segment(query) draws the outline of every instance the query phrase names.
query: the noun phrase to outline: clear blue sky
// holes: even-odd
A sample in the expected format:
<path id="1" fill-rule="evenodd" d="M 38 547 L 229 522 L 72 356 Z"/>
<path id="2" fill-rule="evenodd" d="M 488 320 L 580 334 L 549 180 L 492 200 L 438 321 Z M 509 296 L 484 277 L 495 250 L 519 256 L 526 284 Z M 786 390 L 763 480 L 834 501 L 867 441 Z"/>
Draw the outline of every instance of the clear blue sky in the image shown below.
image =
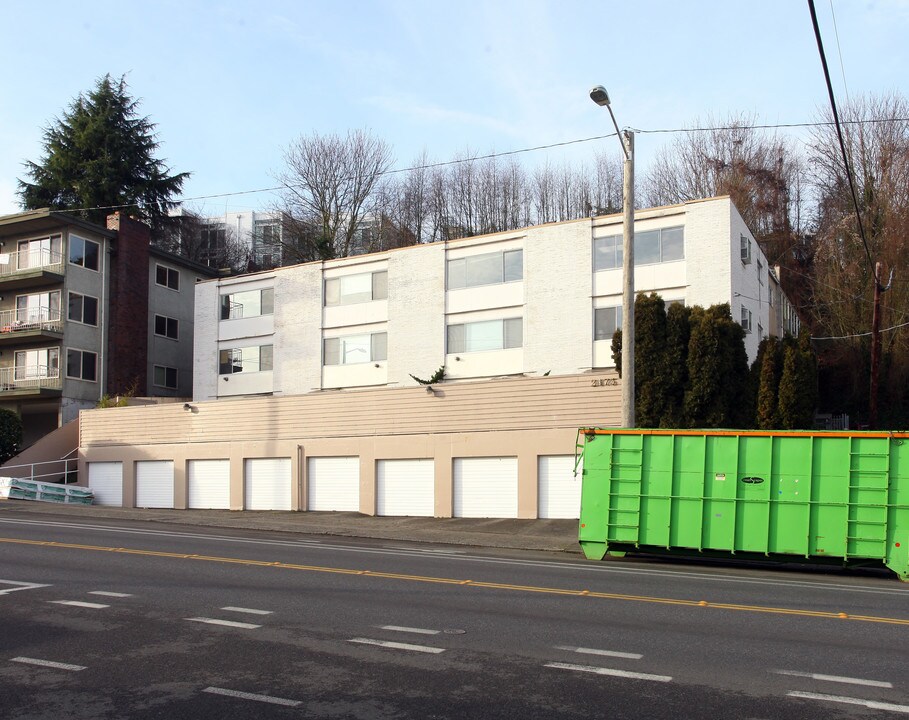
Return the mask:
<path id="1" fill-rule="evenodd" d="M 22 160 L 41 158 L 41 129 L 102 74 L 126 75 L 133 95 L 141 99 L 141 111 L 159 125 L 160 155 L 174 171 L 191 171 L 184 198 L 271 187 L 286 145 L 299 135 L 366 128 L 393 146 L 397 167 L 407 167 L 424 149 L 433 160 L 447 160 L 460 151 L 500 152 L 602 135 L 611 130 L 608 113 L 588 100 L 591 85 L 607 86 L 620 124 L 647 129 L 684 127 L 699 119 L 747 111 L 768 124 L 814 121 L 827 98 L 806 0 L 456 0 L 260 0 L 256 2 L 3 0 L 0 41 L 0 214 L 17 211 L 16 177 L 23 177 Z M 837 97 L 893 91 L 909 94 L 909 0 L 815 0 Z M 525 164 L 576 162 L 604 147 L 620 153 L 617 139 L 608 139 L 524 155 Z M 268 207 L 273 197 L 262 193 L 190 203 L 211 212 Z M 670 135 L 641 135 L 636 142 L 640 172 Z"/>

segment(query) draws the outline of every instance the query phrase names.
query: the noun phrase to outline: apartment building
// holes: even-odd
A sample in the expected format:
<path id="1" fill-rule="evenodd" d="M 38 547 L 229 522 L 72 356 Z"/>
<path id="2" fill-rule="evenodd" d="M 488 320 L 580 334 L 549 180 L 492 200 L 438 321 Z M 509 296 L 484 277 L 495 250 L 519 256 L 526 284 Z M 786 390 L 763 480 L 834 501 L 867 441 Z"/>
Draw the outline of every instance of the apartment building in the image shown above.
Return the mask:
<path id="1" fill-rule="evenodd" d="M 148 226 L 117 214 L 110 216 L 106 228 L 62 212 L 39 210 L 0 217 L 0 406 L 16 411 L 23 420 L 24 447 L 78 416 L 80 410 L 95 407 L 101 397 L 133 389 L 140 395 L 191 394 L 191 360 L 194 287 L 196 280 L 215 275 L 208 269 L 150 249 Z M 152 290 L 157 266 L 166 267 L 183 282 L 178 301 L 167 304 Z M 167 337 L 175 346 L 162 350 L 157 347 L 157 334 L 148 333 L 155 317 L 169 312 L 181 329 L 177 331 L 172 323 Z M 157 364 L 177 370 L 176 382 L 159 385 L 154 382 Z"/>
<path id="2" fill-rule="evenodd" d="M 612 367 L 611 336 L 621 324 L 622 216 L 605 216 L 430 244 L 203 282 L 196 287 L 193 401 L 180 407 L 128 408 L 83 414 L 80 469 L 101 502 L 131 506 L 359 511 L 363 513 L 479 517 L 578 517 L 580 479 L 574 474 L 577 427 L 617 425 L 620 415 L 620 380 Z M 761 336 L 780 329 L 770 312 L 784 303 L 782 292 L 770 299 L 771 276 L 765 257 L 728 197 L 637 211 L 635 288 L 691 305 L 727 303 L 745 328 L 747 353 L 754 359 Z"/>

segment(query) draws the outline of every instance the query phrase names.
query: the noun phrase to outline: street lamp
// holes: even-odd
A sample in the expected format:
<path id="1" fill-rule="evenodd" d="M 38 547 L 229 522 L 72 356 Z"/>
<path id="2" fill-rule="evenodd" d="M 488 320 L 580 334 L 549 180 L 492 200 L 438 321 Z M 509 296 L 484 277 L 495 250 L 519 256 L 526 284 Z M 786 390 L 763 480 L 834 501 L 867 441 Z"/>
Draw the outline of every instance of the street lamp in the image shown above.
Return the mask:
<path id="1" fill-rule="evenodd" d="M 634 132 L 630 129 L 620 131 L 611 107 L 608 93 L 603 86 L 599 85 L 591 89 L 590 97 L 596 104 L 607 108 L 623 148 L 624 157 L 623 178 L 623 286 L 622 309 L 622 427 L 633 428 L 635 424 L 634 330 L 635 326 L 634 317 Z"/>

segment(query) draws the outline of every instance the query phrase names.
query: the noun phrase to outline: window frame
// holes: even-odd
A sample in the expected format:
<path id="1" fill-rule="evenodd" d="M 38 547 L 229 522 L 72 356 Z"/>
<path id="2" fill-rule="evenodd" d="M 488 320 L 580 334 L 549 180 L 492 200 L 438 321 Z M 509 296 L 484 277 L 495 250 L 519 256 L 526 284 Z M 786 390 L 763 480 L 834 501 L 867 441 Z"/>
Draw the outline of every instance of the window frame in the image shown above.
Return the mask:
<path id="1" fill-rule="evenodd" d="M 622 311 L 622 305 L 612 306 L 594 308 L 594 319 L 593 336 L 594 342 L 600 342 L 604 341 L 611 342 L 615 332 L 622 329 L 623 322 Z M 615 328 L 610 336 L 598 337 L 597 328 L 597 317 L 598 313 L 612 310 L 613 314 L 612 320 Z"/>
<path id="2" fill-rule="evenodd" d="M 153 365 L 153 374 L 152 383 L 153 387 L 158 387 L 170 390 L 177 390 L 179 382 L 179 370 L 175 367 L 159 365 Z M 164 384 L 158 383 L 158 371 L 160 370 L 164 372 Z M 168 385 L 167 382 L 170 371 L 172 371 L 173 377 L 173 385 Z"/>
<path id="3" fill-rule="evenodd" d="M 262 345 L 250 345 L 227 348 L 219 348 L 218 353 L 218 376 L 231 375 L 243 373 L 248 374 L 274 371 L 274 344 L 264 344 Z M 253 349 L 258 350 L 258 367 L 254 370 L 243 370 L 243 351 Z M 222 361 L 222 353 L 232 353 L 228 355 L 226 363 Z M 222 370 L 226 367 L 232 368 L 228 373 Z M 263 354 L 268 359 L 263 363 Z M 240 369 L 232 369 L 237 367 L 238 362 Z M 265 363 L 269 367 L 262 367 Z"/>
<path id="4" fill-rule="evenodd" d="M 446 260 L 446 287 L 448 291 L 467 289 L 519 282 L 523 282 L 524 277 L 523 268 L 523 247 L 519 248 L 511 248 L 450 259 Z M 468 265 L 470 261 L 489 260 L 499 255 L 498 279 L 480 282 L 470 282 Z M 509 264 L 506 257 L 520 255 L 520 271 L 519 276 L 509 278 Z M 458 271 L 458 274 L 463 276 L 463 284 L 452 285 L 452 270 L 459 263 L 463 264 L 463 269 Z M 513 265 L 511 269 L 512 275 L 514 271 Z"/>
<path id="5" fill-rule="evenodd" d="M 686 259 L 685 246 L 685 224 L 644 230 L 634 232 L 634 267 L 654 265 L 682 261 Z M 593 271 L 598 272 L 623 268 L 624 254 L 623 233 L 593 238 Z M 639 262 L 638 237 L 657 232 L 657 242 L 656 249 L 659 259 L 655 261 Z M 681 231 L 681 257 L 665 258 L 664 234 L 671 231 Z M 611 240 L 613 244 L 612 255 L 615 265 L 600 266 L 596 260 L 604 253 L 597 253 L 597 245 Z M 609 254 L 608 249 L 605 254 Z"/>
<path id="6" fill-rule="evenodd" d="M 99 313 L 100 305 L 99 300 L 96 296 L 92 296 L 82 293 L 78 293 L 70 290 L 68 291 L 67 314 L 67 320 L 73 322 L 92 327 L 99 327 Z M 85 303 L 86 299 L 94 300 L 94 313 L 95 322 L 85 322 Z M 72 314 L 72 305 L 74 297 L 81 298 L 80 309 L 80 318 L 75 318 Z"/>
<path id="7" fill-rule="evenodd" d="M 167 288 L 171 290 L 179 292 L 180 286 L 180 274 L 178 270 L 156 262 L 156 274 L 155 281 L 158 286 Z M 159 278 L 161 269 L 165 271 L 165 281 L 163 284 Z M 175 279 L 174 285 L 171 285 L 171 273 Z"/>
<path id="8" fill-rule="evenodd" d="M 451 323 L 446 326 L 446 355 L 486 352 L 497 352 L 514 349 L 523 349 L 524 343 L 523 316 L 512 316 L 505 318 L 495 318 L 487 320 L 480 320 L 458 323 Z M 500 323 L 499 339 L 499 346 L 471 349 L 467 346 L 470 339 L 468 327 Z M 520 344 L 510 343 L 509 336 L 515 334 L 515 322 L 520 323 Z M 461 337 L 456 340 L 452 337 L 452 330 L 461 333 Z M 458 346 L 463 342 L 463 347 Z"/>
<path id="9" fill-rule="evenodd" d="M 164 315 L 156 314 L 154 316 L 154 336 L 175 340 L 179 340 L 179 319 Z M 159 319 L 164 320 L 164 333 L 159 332 Z M 173 334 L 171 334 L 171 328 L 173 328 Z"/>
<path id="10" fill-rule="evenodd" d="M 356 333 L 333 337 L 323 338 L 322 347 L 322 367 L 342 367 L 383 362 L 387 361 L 387 330 L 382 331 Z M 369 358 L 355 362 L 343 362 L 347 353 L 343 351 L 341 346 L 343 341 L 363 337 L 368 337 L 369 353 Z M 329 343 L 337 343 L 337 348 L 329 350 Z M 337 362 L 329 362 L 329 359 L 337 358 Z"/>
<path id="11" fill-rule="evenodd" d="M 67 245 L 67 259 L 69 264 L 88 270 L 95 272 L 100 272 L 101 264 L 101 243 L 94 240 L 70 233 Z M 88 249 L 89 244 L 95 246 L 95 261 L 98 267 L 92 267 L 86 264 L 86 260 L 89 254 Z M 77 246 L 76 241 L 82 244 L 82 256 L 77 260 L 73 259 L 74 250 Z"/>
<path id="12" fill-rule="evenodd" d="M 98 383 L 98 353 L 91 351 L 83 350 L 75 348 L 67 348 L 66 353 L 65 378 L 89 382 Z M 81 375 L 72 375 L 70 372 L 71 355 L 79 354 L 79 368 Z M 89 378 L 84 377 L 86 356 L 93 356 L 93 366 L 92 373 L 93 377 Z"/>
<path id="13" fill-rule="evenodd" d="M 387 269 L 344 275 L 323 279 L 323 307 L 337 307 L 360 304 L 388 299 Z M 362 278 L 369 277 L 370 290 L 368 299 L 345 300 L 345 297 L 355 296 L 355 293 L 350 293 L 346 296 L 341 292 L 345 280 L 350 280 L 354 278 Z M 376 276 L 385 275 L 385 283 L 377 282 Z M 336 283 L 337 291 L 330 291 L 330 287 Z M 332 299 L 336 295 L 337 301 Z"/>

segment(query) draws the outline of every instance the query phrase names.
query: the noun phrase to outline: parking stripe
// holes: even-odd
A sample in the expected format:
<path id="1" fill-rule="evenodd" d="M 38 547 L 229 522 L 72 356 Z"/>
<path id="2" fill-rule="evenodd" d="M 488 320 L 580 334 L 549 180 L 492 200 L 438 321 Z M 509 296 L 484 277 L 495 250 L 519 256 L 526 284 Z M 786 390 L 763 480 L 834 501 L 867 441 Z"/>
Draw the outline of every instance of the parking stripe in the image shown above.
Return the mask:
<path id="1" fill-rule="evenodd" d="M 132 594 L 115 592 L 105 591 L 91 591 L 86 594 L 109 597 L 120 598 L 125 598 L 132 597 Z"/>
<path id="2" fill-rule="evenodd" d="M 822 681 L 882 688 L 892 688 L 893 686 L 891 682 L 830 675 L 805 672 L 781 670 L 776 670 L 775 673 L 788 676 L 801 677 Z"/>
<path id="3" fill-rule="evenodd" d="M 643 655 L 635 653 L 630 653 L 615 651 L 579 647 L 563 646 L 556 646 L 556 649 L 568 651 L 583 654 L 638 660 L 642 659 Z"/>
<path id="4" fill-rule="evenodd" d="M 795 691 L 790 691 L 787 696 L 796 698 L 818 700 L 838 703 L 864 706 L 870 709 L 881 710 L 909 714 L 909 706 L 905 705 L 899 705 L 843 696 L 839 696 Z"/>
<path id="5" fill-rule="evenodd" d="M 236 698 L 263 702 L 271 704 L 292 707 L 300 706 L 301 701 L 293 700 L 266 695 L 249 693 L 222 688 L 213 687 L 209 687 L 201 691 L 206 693 Z"/>
<path id="6" fill-rule="evenodd" d="M 426 629 L 401 626 L 385 625 L 387 626 L 376 626 L 380 629 L 392 631 L 429 635 L 437 635 L 441 633 L 438 630 Z"/>
<path id="7" fill-rule="evenodd" d="M 239 607 L 227 606 L 220 608 L 221 610 L 242 613 L 256 615 L 268 615 L 272 614 L 272 611 L 263 610 Z"/>
<path id="8" fill-rule="evenodd" d="M 10 661 L 20 663 L 56 669 L 71 671 L 80 671 L 86 669 L 86 666 L 82 666 L 32 658 L 24 657 L 12 657 Z"/>
<path id="9" fill-rule="evenodd" d="M 95 609 L 102 609 L 109 608 L 111 605 L 78 601 L 57 600 L 55 601 L 47 601 L 50 603 L 68 606 Z"/>

